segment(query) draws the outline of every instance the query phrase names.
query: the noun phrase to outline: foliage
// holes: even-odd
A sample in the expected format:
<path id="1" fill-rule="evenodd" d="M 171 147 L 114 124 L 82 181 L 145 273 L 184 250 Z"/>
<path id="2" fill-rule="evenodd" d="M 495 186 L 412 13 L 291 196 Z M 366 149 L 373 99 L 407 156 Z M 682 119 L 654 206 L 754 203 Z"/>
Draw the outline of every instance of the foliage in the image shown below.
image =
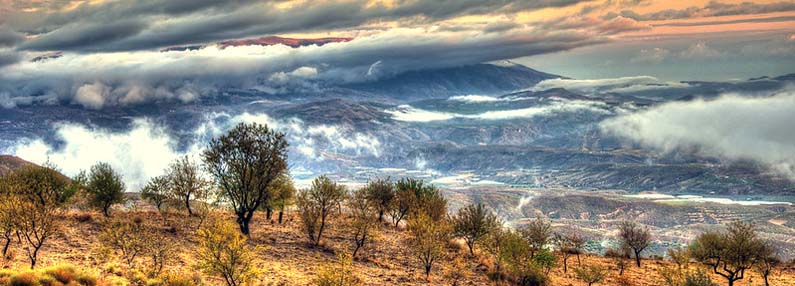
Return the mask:
<path id="1" fill-rule="evenodd" d="M 226 134 L 211 140 L 207 149 L 203 154 L 204 163 L 234 210 L 241 232 L 247 235 L 250 233 L 249 225 L 254 213 L 263 204 L 267 205 L 271 195 L 268 189 L 272 182 L 287 170 L 287 142 L 284 134 L 270 129 L 265 125 L 240 123 Z"/>
<path id="2" fill-rule="evenodd" d="M 198 164 L 194 162 L 187 155 L 175 161 L 168 168 L 169 188 L 171 197 L 183 203 L 187 211 L 189 216 L 195 215 L 191 206 L 191 201 L 200 200 L 205 199 L 208 195 L 211 183 L 202 177 Z"/>
<path id="3" fill-rule="evenodd" d="M 59 285 L 88 286 L 97 286 L 97 280 L 96 276 L 83 272 L 79 271 L 74 267 L 70 265 L 57 265 L 38 271 L 8 272 L 1 275 L 0 276 L 5 276 L 3 280 L 7 279 L 7 283 L 3 283 L 3 285 L 22 286 L 36 286 Z"/>
<path id="4" fill-rule="evenodd" d="M 430 275 L 433 265 L 445 257 L 447 244 L 450 238 L 451 227 L 446 220 L 436 221 L 430 215 L 420 212 L 411 218 L 408 223 L 409 239 L 409 245 L 414 255 L 422 265 L 427 279 L 430 280 Z"/>
<path id="5" fill-rule="evenodd" d="M 257 260 L 255 254 L 248 245 L 246 237 L 236 230 L 233 224 L 221 221 L 215 221 L 208 226 L 197 231 L 199 239 L 199 248 L 197 252 L 198 260 L 198 268 L 207 274 L 220 276 L 228 286 L 234 286 L 245 285 L 254 279 L 258 273 L 257 268 L 255 264 Z"/>
<path id="6" fill-rule="evenodd" d="M 550 251 L 546 249 L 541 249 L 535 253 L 535 255 L 532 259 L 533 263 L 537 266 L 544 271 L 544 274 L 548 275 L 552 268 L 554 268 L 557 264 L 557 257 Z"/>
<path id="7" fill-rule="evenodd" d="M 91 203 L 95 206 L 100 208 L 106 217 L 110 215 L 110 207 L 114 204 L 123 202 L 125 186 L 122 180 L 121 175 L 114 170 L 109 164 L 101 162 L 91 167 L 86 188 L 90 196 Z"/>
<path id="8" fill-rule="evenodd" d="M 593 284 L 601 282 L 607 278 L 607 273 L 606 269 L 602 268 L 601 266 L 595 265 L 588 266 L 580 267 L 574 269 L 575 275 L 589 286 L 593 285 Z"/>
<path id="9" fill-rule="evenodd" d="M 367 186 L 365 188 L 368 198 L 376 207 L 378 214 L 377 218 L 379 222 L 383 220 L 384 214 L 388 212 L 393 205 L 393 202 L 396 198 L 395 186 L 388 177 L 387 179 L 376 179 L 368 182 Z"/>
<path id="10" fill-rule="evenodd" d="M 614 263 L 619 270 L 619 275 L 623 275 L 625 270 L 627 266 L 627 260 L 631 258 L 631 249 L 624 245 L 614 248 L 610 248 L 605 252 L 604 256 L 612 259 Z"/>
<path id="11" fill-rule="evenodd" d="M 141 197 L 146 200 L 154 204 L 158 211 L 163 210 L 165 203 L 169 200 L 171 191 L 171 180 L 169 176 L 165 175 L 153 177 L 142 189 L 141 192 Z"/>
<path id="12" fill-rule="evenodd" d="M 637 267 L 641 267 L 641 254 L 645 249 L 651 245 L 651 235 L 648 229 L 633 222 L 626 221 L 619 224 L 619 236 L 623 244 L 627 247 L 631 248 L 634 254 Z"/>
<path id="13" fill-rule="evenodd" d="M 347 191 L 345 187 L 334 182 L 325 176 L 321 176 L 313 180 L 311 187 L 298 193 L 296 203 L 302 223 L 302 228 L 312 244 L 316 246 L 320 245 L 322 236 L 327 226 L 329 217 L 333 214 L 332 209 L 339 206 L 346 197 Z"/>
<path id="14" fill-rule="evenodd" d="M 566 273 L 568 268 L 568 260 L 572 254 L 578 256 L 578 265 L 579 263 L 579 256 L 582 252 L 582 249 L 585 243 L 585 239 L 577 232 L 570 232 L 568 233 L 554 233 L 552 239 L 553 244 L 557 250 L 561 255 L 563 261 L 564 273 Z"/>
<path id="15" fill-rule="evenodd" d="M 457 214 L 452 217 L 453 231 L 453 235 L 464 239 L 472 256 L 474 252 L 475 243 L 481 240 L 495 228 L 499 226 L 497 218 L 493 213 L 485 209 L 482 204 L 472 204 L 458 210 Z"/>
<path id="16" fill-rule="evenodd" d="M 760 261 L 760 259 L 770 253 L 765 242 L 759 238 L 752 224 L 743 222 L 736 222 L 729 225 L 727 231 L 722 233 L 714 232 L 707 232 L 702 234 L 697 237 L 690 247 L 690 251 L 693 258 L 711 268 L 713 272 L 725 278 L 730 286 L 736 281 L 743 279 L 745 275 L 745 271 L 751 268 Z"/>
<path id="17" fill-rule="evenodd" d="M 353 257 L 346 253 L 340 253 L 337 257 L 337 262 L 329 262 L 322 266 L 313 282 L 313 285 L 320 286 L 355 286 L 364 285 L 362 279 L 356 275 L 353 265 Z"/>
<path id="18" fill-rule="evenodd" d="M 354 243 L 354 249 L 351 255 L 354 259 L 358 251 L 364 246 L 368 239 L 372 228 L 376 226 L 376 222 L 373 218 L 377 212 L 377 204 L 369 199 L 367 189 L 362 188 L 354 191 L 347 201 L 347 206 L 351 215 L 350 225 Z"/>
<path id="19" fill-rule="evenodd" d="M 548 222 L 543 220 L 539 217 L 529 223 L 525 226 L 519 230 L 523 237 L 528 241 L 529 245 L 530 258 L 533 258 L 537 252 L 544 248 L 552 234 L 551 224 Z"/>
<path id="20" fill-rule="evenodd" d="M 285 208 L 293 204 L 297 190 L 296 190 L 292 180 L 288 173 L 284 173 L 275 179 L 269 187 L 269 189 L 271 200 L 269 206 L 279 211 L 278 220 L 279 225 L 283 222 L 283 216 Z"/>
<path id="21" fill-rule="evenodd" d="M 118 252 L 120 256 L 126 263 L 128 267 L 132 268 L 137 257 L 145 251 L 146 244 L 150 243 L 149 239 L 145 236 L 145 229 L 141 219 L 137 218 L 135 219 L 123 219 L 106 222 L 99 236 L 99 240 L 104 245 Z"/>

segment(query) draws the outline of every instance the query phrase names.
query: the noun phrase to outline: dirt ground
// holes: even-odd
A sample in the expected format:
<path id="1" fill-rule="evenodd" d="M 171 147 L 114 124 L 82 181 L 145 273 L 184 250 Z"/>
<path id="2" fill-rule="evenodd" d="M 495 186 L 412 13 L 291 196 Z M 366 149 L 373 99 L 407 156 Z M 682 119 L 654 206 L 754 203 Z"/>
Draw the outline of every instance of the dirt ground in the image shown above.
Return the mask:
<path id="1" fill-rule="evenodd" d="M 257 250 L 258 264 L 262 273 L 257 285 L 310 285 L 314 276 L 325 263 L 337 260 L 335 253 L 350 250 L 354 242 L 346 236 L 344 219 L 333 219 L 321 248 L 310 247 L 305 237 L 299 230 L 298 222 L 288 214 L 286 220 L 282 225 L 261 219 L 254 219 L 250 244 L 266 247 Z M 446 274 L 461 271 L 454 268 L 449 259 L 440 262 L 432 271 L 430 283 L 426 280 L 420 265 L 405 245 L 406 232 L 385 224 L 378 227 L 373 236 L 373 240 L 360 253 L 354 264 L 355 271 L 364 280 L 366 285 L 454 285 Z M 110 269 L 121 264 L 119 258 L 100 256 L 98 236 L 104 219 L 100 213 L 71 212 L 62 219 L 62 230 L 49 241 L 42 250 L 39 261 L 41 267 L 65 263 L 72 264 L 85 271 L 93 272 L 99 276 L 101 285 L 126 285 L 126 279 L 121 278 L 118 272 Z M 176 257 L 167 264 L 167 271 L 201 275 L 195 267 L 195 252 L 198 247 L 195 232 L 201 222 L 199 218 L 188 218 L 184 213 L 130 212 L 115 211 L 113 215 L 119 217 L 141 217 L 146 224 L 174 240 L 178 244 Z M 448 257 L 464 256 L 466 278 L 457 285 L 493 285 L 485 275 L 488 262 L 481 256 L 471 257 L 461 244 L 452 243 L 448 249 Z M 630 264 L 625 273 L 636 286 L 656 286 L 665 285 L 656 271 L 669 262 L 657 260 L 645 260 L 642 269 Z M 587 285 L 575 277 L 573 268 L 577 266 L 576 258 L 569 258 L 569 273 L 563 273 L 562 267 L 557 267 L 550 272 L 551 285 L 572 286 Z M 605 281 L 596 285 L 614 285 L 618 272 L 610 259 L 588 255 L 582 255 L 582 264 L 599 264 L 610 269 L 610 277 Z M 11 247 L 12 258 L 4 264 L 4 268 L 27 269 L 28 263 L 23 246 L 15 243 Z M 778 286 L 795 285 L 795 269 L 790 267 L 776 270 L 771 279 L 771 285 Z M 762 279 L 755 271 L 734 285 L 741 286 L 764 286 Z M 221 285 L 219 280 L 202 275 L 208 285 Z M 727 283 L 718 276 L 714 276 L 713 280 L 723 286 Z M 143 268 L 146 262 L 142 259 L 138 262 Z M 230 215 L 225 214 L 226 219 L 233 220 Z"/>

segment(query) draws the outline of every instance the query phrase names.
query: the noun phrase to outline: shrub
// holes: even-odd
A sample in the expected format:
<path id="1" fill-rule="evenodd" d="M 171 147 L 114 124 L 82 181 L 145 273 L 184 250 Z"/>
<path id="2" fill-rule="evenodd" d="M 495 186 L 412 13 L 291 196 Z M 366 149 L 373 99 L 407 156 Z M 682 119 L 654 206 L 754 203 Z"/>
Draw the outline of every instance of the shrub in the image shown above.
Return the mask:
<path id="1" fill-rule="evenodd" d="M 32 272 L 20 272 L 22 273 L 17 273 L 11 276 L 9 280 L 9 286 L 37 286 L 38 282 L 38 278 L 36 274 Z"/>
<path id="2" fill-rule="evenodd" d="M 589 286 L 590 286 L 596 283 L 602 282 L 607 276 L 607 271 L 600 266 L 596 265 L 592 265 L 588 266 L 580 267 L 575 269 L 575 273 L 578 278 L 584 282 Z"/>
<path id="3" fill-rule="evenodd" d="M 537 266 L 544 271 L 544 274 L 548 275 L 552 268 L 554 268 L 557 264 L 557 257 L 553 253 L 546 249 L 540 249 L 535 255 L 532 259 L 533 263 Z"/>
<path id="4" fill-rule="evenodd" d="M 363 285 L 362 279 L 356 275 L 354 270 L 352 256 L 345 253 L 338 254 L 338 262 L 329 262 L 323 266 L 322 266 L 313 282 L 314 285 L 319 286 L 356 286 Z"/>
<path id="5" fill-rule="evenodd" d="M 76 279 L 77 274 L 76 273 L 75 268 L 69 265 L 59 265 L 61 266 L 56 266 L 45 269 L 44 272 L 45 274 L 50 276 L 59 282 L 63 284 L 68 284 Z"/>
<path id="6" fill-rule="evenodd" d="M 141 219 L 122 219 L 115 221 L 111 221 L 105 224 L 102 231 L 99 236 L 99 239 L 102 244 L 118 252 L 123 260 L 126 262 L 128 267 L 132 267 L 137 257 L 144 252 L 146 246 L 149 242 L 145 234 L 145 230 Z"/>
<path id="7" fill-rule="evenodd" d="M 207 274 L 221 276 L 228 286 L 236 286 L 243 285 L 254 279 L 258 273 L 255 265 L 256 259 L 255 253 L 248 247 L 246 238 L 230 223 L 219 221 L 215 221 L 206 227 L 198 231 L 199 240 L 198 261 L 198 268 L 202 270 Z"/>

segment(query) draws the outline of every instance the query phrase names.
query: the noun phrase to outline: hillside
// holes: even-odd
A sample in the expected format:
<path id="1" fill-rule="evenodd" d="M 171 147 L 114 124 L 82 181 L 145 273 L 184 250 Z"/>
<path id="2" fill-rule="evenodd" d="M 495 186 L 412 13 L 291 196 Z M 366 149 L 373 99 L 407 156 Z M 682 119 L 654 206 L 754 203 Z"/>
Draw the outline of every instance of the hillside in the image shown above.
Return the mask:
<path id="1" fill-rule="evenodd" d="M 386 225 L 378 226 L 372 242 L 352 265 L 355 273 L 365 281 L 365 285 L 453 285 L 447 274 L 453 272 L 465 272 L 465 278 L 456 285 L 490 285 L 485 273 L 491 263 L 484 254 L 476 253 L 477 258 L 469 257 L 464 245 L 458 242 L 448 245 L 447 256 L 432 272 L 430 283 L 426 282 L 420 266 L 405 245 L 408 232 Z M 317 249 L 309 246 L 294 216 L 288 212 L 286 222 L 281 225 L 255 217 L 250 244 L 265 247 L 256 249 L 257 266 L 261 271 L 256 285 L 311 285 L 312 280 L 325 263 L 336 261 L 335 254 L 345 250 L 353 244 L 346 236 L 345 219 L 335 218 L 321 248 Z M 41 262 L 43 267 L 67 263 L 96 274 L 100 277 L 99 285 L 131 285 L 124 277 L 127 272 L 119 257 L 109 256 L 101 250 L 101 245 L 97 238 L 106 220 L 101 214 L 72 211 L 63 218 L 64 227 L 43 250 Z M 140 218 L 147 228 L 151 228 L 176 242 L 176 256 L 167 263 L 166 270 L 190 276 L 201 276 L 206 285 L 219 285 L 220 280 L 202 275 L 195 271 L 198 240 L 195 231 L 201 222 L 199 217 L 188 218 L 182 213 L 166 213 L 162 215 L 152 211 L 124 211 L 116 209 L 115 218 Z M 656 271 L 671 262 L 659 260 L 645 260 L 643 268 L 629 267 L 625 275 L 638 286 L 654 286 L 665 285 Z M 555 267 L 550 273 L 551 285 L 586 285 L 577 279 L 571 269 L 576 268 L 577 259 L 573 256 L 569 261 L 569 272 L 564 274 L 561 267 Z M 593 255 L 582 255 L 582 264 L 599 264 L 609 269 L 609 277 L 605 282 L 596 285 L 614 285 L 618 275 L 612 260 Z M 786 285 L 795 279 L 795 269 L 789 266 L 774 274 L 771 280 L 772 285 Z M 13 258 L 5 264 L 8 269 L 24 269 L 28 266 L 23 249 L 12 248 Z M 757 273 L 747 273 L 748 279 L 741 280 L 736 286 L 760 286 L 762 282 Z M 466 265 L 456 269 L 449 260 L 458 255 L 464 259 Z M 145 259 L 139 256 L 137 265 L 142 269 L 147 267 Z M 231 214 L 222 214 L 222 219 L 232 220 Z M 715 282 L 721 282 L 720 277 L 714 276 Z"/>
<path id="2" fill-rule="evenodd" d="M 10 155 L 0 155 L 0 175 L 5 175 L 12 171 L 26 167 L 32 166 L 36 166 L 36 164 L 26 161 L 18 157 Z"/>

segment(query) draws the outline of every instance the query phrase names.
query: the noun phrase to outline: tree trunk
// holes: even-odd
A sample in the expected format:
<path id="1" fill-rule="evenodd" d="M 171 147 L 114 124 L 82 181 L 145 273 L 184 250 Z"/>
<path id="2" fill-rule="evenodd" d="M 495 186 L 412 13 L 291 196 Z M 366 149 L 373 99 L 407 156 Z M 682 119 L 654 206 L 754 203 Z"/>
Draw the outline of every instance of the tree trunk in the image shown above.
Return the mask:
<path id="1" fill-rule="evenodd" d="M 470 255 L 474 257 L 474 240 L 472 241 L 467 241 L 467 245 L 469 249 Z"/>
<path id="2" fill-rule="evenodd" d="M 193 216 L 193 214 L 192 210 L 190 206 L 190 198 L 191 197 L 187 196 L 185 198 L 185 205 L 187 209 L 188 213 L 189 216 Z"/>
<path id="3" fill-rule="evenodd" d="M 567 273 L 567 264 L 568 256 L 564 256 L 563 259 L 563 265 L 564 273 Z"/>
<path id="4" fill-rule="evenodd" d="M 769 283 L 768 278 L 768 274 L 764 274 L 763 276 L 765 284 L 765 286 L 770 286 Z"/>
<path id="5" fill-rule="evenodd" d="M 12 239 L 10 238 L 12 237 L 7 237 L 6 241 L 4 245 L 3 252 L 3 258 L 6 258 L 10 245 Z"/>
<path id="6" fill-rule="evenodd" d="M 266 209 L 266 218 L 269 222 L 270 221 L 272 217 L 273 209 L 269 207 L 267 208 Z"/>
<path id="7" fill-rule="evenodd" d="M 249 235 L 250 237 L 250 230 L 249 228 L 250 218 L 248 218 L 244 215 L 238 214 L 238 218 L 237 221 L 239 225 L 241 232 L 248 237 Z"/>
<path id="8" fill-rule="evenodd" d="M 382 223 L 384 212 L 383 210 L 379 210 L 378 219 L 379 224 L 381 221 Z"/>
<path id="9" fill-rule="evenodd" d="M 283 220 L 283 216 L 284 210 L 282 209 L 280 209 L 278 216 L 278 223 L 281 224 L 282 224 Z"/>
<path id="10" fill-rule="evenodd" d="M 105 204 L 107 205 L 103 206 L 103 215 L 106 217 L 110 217 L 110 211 L 109 213 L 110 206 L 109 204 Z"/>
<path id="11" fill-rule="evenodd" d="M 637 251 L 635 251 L 635 258 L 637 267 L 641 268 L 641 257 L 639 252 Z"/>

